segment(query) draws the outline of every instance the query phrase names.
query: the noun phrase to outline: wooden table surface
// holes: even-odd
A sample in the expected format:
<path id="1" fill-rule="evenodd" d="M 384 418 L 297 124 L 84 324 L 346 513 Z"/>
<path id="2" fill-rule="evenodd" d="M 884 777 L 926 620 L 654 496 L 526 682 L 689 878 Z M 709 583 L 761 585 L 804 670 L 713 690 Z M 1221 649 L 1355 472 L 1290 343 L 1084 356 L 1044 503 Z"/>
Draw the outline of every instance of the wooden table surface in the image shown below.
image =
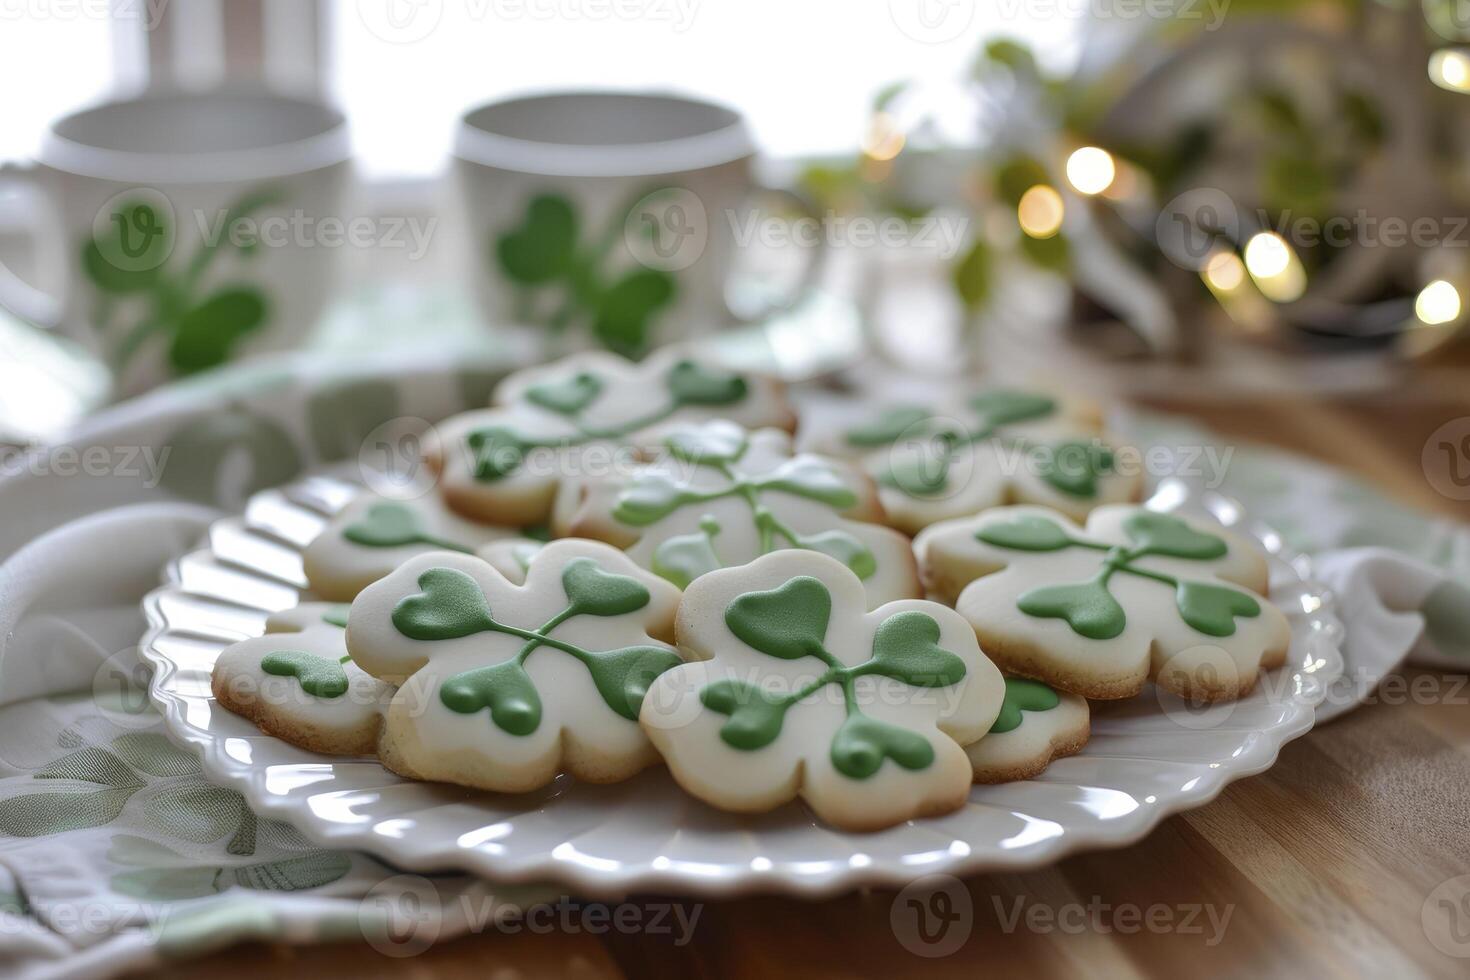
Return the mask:
<path id="1" fill-rule="evenodd" d="M 398 975 L 424 980 L 456 977 L 835 976 L 1177 975 L 1310 977 L 1327 974 L 1470 977 L 1470 900 L 1444 902 L 1437 885 L 1470 872 L 1470 691 L 1423 675 L 1444 694 L 1426 703 L 1389 695 L 1288 745 L 1271 771 L 1233 783 L 1215 802 L 1164 821 L 1147 839 L 1128 849 L 1081 854 L 1034 873 L 975 876 L 953 887 L 967 891 L 973 916 L 941 922 L 934 914 L 963 905 L 963 898 L 931 899 L 929 925 L 937 945 L 927 947 L 912 938 L 917 910 L 888 891 L 868 891 L 821 903 L 769 897 L 683 904 L 687 916 L 699 912 L 690 942 L 679 945 L 673 936 L 571 933 L 472 936 L 444 943 L 410 959 L 389 960 L 362 944 L 301 948 L 243 946 L 171 969 L 173 978 L 257 978 L 266 972 L 323 978 Z M 1420 463 L 1425 440 L 1443 423 L 1470 415 L 1470 374 L 1452 373 L 1389 395 L 1343 400 L 1253 399 L 1246 403 L 1152 402 L 1151 407 L 1191 414 L 1223 436 L 1280 445 L 1356 472 L 1406 504 L 1470 521 L 1470 505 L 1437 493 Z M 1460 959 L 1438 951 L 1426 936 L 1426 914 L 1459 939 Z M 909 946 L 935 953 L 941 945 L 958 947 L 946 956 L 919 956 Z M 637 895 L 643 908 L 663 899 Z"/>

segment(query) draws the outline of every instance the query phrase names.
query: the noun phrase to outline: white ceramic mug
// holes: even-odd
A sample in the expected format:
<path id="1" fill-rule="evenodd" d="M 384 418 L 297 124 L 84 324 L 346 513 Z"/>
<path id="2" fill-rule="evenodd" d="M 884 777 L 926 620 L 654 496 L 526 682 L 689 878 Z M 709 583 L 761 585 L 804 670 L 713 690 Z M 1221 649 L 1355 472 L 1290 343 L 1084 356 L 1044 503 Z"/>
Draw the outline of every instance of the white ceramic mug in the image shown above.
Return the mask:
<path id="1" fill-rule="evenodd" d="M 757 311 L 735 315 L 726 299 L 737 252 L 738 230 L 755 193 L 783 195 L 810 217 L 811 207 L 792 192 L 759 188 L 752 173 L 756 147 L 740 114 L 716 104 L 678 96 L 605 92 L 577 92 L 521 97 L 473 108 L 461 118 L 453 151 L 473 242 L 471 275 L 492 325 L 532 327 L 543 352 L 598 345 L 635 355 L 656 344 L 696 335 Z M 793 306 L 818 279 L 823 251 L 816 247 L 796 288 L 770 306 Z"/>
<path id="2" fill-rule="evenodd" d="M 58 330 L 100 356 L 112 368 L 117 398 L 248 354 L 291 346 L 318 316 L 327 298 L 335 249 L 320 239 L 324 218 L 339 220 L 350 150 L 343 115 L 325 105 L 252 89 L 228 89 L 205 93 L 159 93 L 84 109 L 53 123 L 35 163 L 0 168 L 0 191 L 18 191 L 42 201 L 36 237 L 46 293 L 0 268 L 0 304 L 38 325 Z"/>

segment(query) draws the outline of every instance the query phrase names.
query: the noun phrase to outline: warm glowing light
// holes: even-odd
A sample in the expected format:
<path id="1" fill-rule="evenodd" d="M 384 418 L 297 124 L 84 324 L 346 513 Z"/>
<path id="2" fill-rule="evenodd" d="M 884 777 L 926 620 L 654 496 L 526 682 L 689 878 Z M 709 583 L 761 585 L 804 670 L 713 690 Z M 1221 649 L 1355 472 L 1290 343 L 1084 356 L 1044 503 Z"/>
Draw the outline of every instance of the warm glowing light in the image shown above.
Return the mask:
<path id="1" fill-rule="evenodd" d="M 906 139 L 894 116 L 886 112 L 878 112 L 873 116 L 863 143 L 863 150 L 866 155 L 876 160 L 883 161 L 894 159 L 904 146 Z"/>
<path id="2" fill-rule="evenodd" d="M 1244 282 L 1246 270 L 1239 257 L 1232 252 L 1220 250 L 1209 258 L 1203 271 L 1207 284 L 1213 289 L 1219 292 L 1229 293 L 1239 288 Z"/>
<path id="3" fill-rule="evenodd" d="M 1065 169 L 1068 182 L 1080 193 L 1086 195 L 1094 195 L 1104 192 L 1113 182 L 1117 172 L 1113 157 L 1106 150 L 1093 146 L 1078 148 L 1068 157 Z"/>
<path id="4" fill-rule="evenodd" d="M 1023 231 L 1032 238 L 1045 239 L 1054 236 L 1060 230 L 1065 212 L 1062 198 L 1056 190 L 1048 185 L 1039 184 L 1031 187 L 1021 196 L 1017 211 L 1018 221 Z"/>
<path id="5" fill-rule="evenodd" d="M 1419 293 L 1415 302 L 1415 312 L 1418 319 L 1429 325 L 1437 325 L 1451 322 L 1459 318 L 1462 308 L 1461 297 L 1454 285 L 1444 280 L 1434 280 L 1426 285 Z"/>
<path id="6" fill-rule="evenodd" d="M 1306 286 L 1305 271 L 1289 244 L 1279 235 L 1273 232 L 1259 232 L 1248 241 L 1244 250 L 1244 265 L 1263 295 L 1278 303 L 1292 302 L 1302 296 Z"/>
<path id="7" fill-rule="evenodd" d="M 1278 234 L 1271 232 L 1262 232 L 1255 235 L 1248 241 L 1244 251 L 1245 264 L 1252 276 L 1258 278 L 1278 276 L 1287 269 L 1291 261 L 1291 251 L 1284 239 Z"/>
<path id="8" fill-rule="evenodd" d="M 1446 48 L 1434 52 L 1429 59 L 1428 71 L 1431 79 L 1438 86 L 1452 91 L 1463 92 L 1470 92 L 1470 56 L 1464 49 Z"/>

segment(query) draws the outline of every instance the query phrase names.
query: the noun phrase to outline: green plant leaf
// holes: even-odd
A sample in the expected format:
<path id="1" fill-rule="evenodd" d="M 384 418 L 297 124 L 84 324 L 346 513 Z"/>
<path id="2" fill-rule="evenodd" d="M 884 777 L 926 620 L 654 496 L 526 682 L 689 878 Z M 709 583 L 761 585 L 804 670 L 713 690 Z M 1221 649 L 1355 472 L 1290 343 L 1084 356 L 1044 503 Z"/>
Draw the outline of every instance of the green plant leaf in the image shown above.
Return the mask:
<path id="1" fill-rule="evenodd" d="M 861 579 L 867 579 L 877 571 L 876 558 L 868 547 L 854 535 L 839 529 L 833 529 L 808 535 L 798 535 L 795 543 L 797 547 L 825 554 L 844 564 Z"/>
<path id="2" fill-rule="evenodd" d="M 1022 711 L 1036 712 L 1050 710 L 1060 704 L 1060 698 L 1052 688 L 1035 680 L 1007 677 L 1005 681 L 1005 693 L 1001 709 L 990 730 L 990 734 L 1002 734 L 1018 728 L 1023 722 Z"/>
<path id="3" fill-rule="evenodd" d="M 749 592 L 736 597 L 726 608 L 725 620 L 732 633 L 754 650 L 779 659 L 792 660 L 808 656 L 827 658 L 823 644 L 831 613 L 831 597 L 825 585 L 814 577 L 798 575 L 774 590 Z"/>
<path id="4" fill-rule="evenodd" d="M 882 447 L 897 441 L 911 430 L 921 425 L 932 416 L 929 410 L 916 406 L 896 406 L 886 410 L 876 418 L 847 430 L 845 437 L 848 444 L 857 447 Z"/>
<path id="5" fill-rule="evenodd" d="M 924 769 L 934 761 L 934 750 L 929 741 L 915 732 L 889 724 L 859 713 L 851 713 L 833 737 L 830 748 L 830 758 L 837 771 L 852 779 L 867 779 L 877 772 L 885 758 L 890 758 L 901 767 L 910 770 Z"/>
<path id="6" fill-rule="evenodd" d="M 350 683 L 340 661 L 322 657 L 305 651 L 283 650 L 270 652 L 263 657 L 260 664 L 262 671 L 275 676 L 294 676 L 304 692 L 314 697 L 328 700 L 340 697 L 347 692 Z"/>
<path id="7" fill-rule="evenodd" d="M 428 569 L 419 576 L 418 585 L 423 591 L 419 594 L 404 597 L 397 603 L 391 617 L 396 629 L 405 636 L 416 640 L 435 641 L 459 638 L 492 629 L 494 624 L 490 607 L 479 584 L 468 574 L 452 568 L 437 567 Z"/>
<path id="8" fill-rule="evenodd" d="M 631 721 L 637 721 L 640 709 L 649 686 L 654 678 L 682 662 L 678 654 L 666 648 L 644 645 L 591 653 L 585 664 L 596 687 L 606 704 L 619 715 Z"/>
<path id="9" fill-rule="evenodd" d="M 612 285 L 599 297 L 592 327 L 594 335 L 611 349 L 633 356 L 641 354 L 647 347 L 650 335 L 650 322 L 656 313 L 672 301 L 676 293 L 675 281 L 669 273 L 654 269 L 641 269 L 630 273 Z"/>
<path id="10" fill-rule="evenodd" d="M 1196 531 L 1181 519 L 1170 515 L 1146 511 L 1138 511 L 1124 520 L 1123 529 L 1133 543 L 1135 552 L 1194 560 L 1209 560 L 1224 557 L 1229 549 L 1226 540 L 1217 536 Z"/>
<path id="11" fill-rule="evenodd" d="M 116 266 L 106 258 L 95 241 L 89 241 L 83 246 L 82 267 L 89 280 L 102 292 L 121 294 L 145 291 L 154 287 L 161 275 L 161 267 L 132 270 Z"/>
<path id="12" fill-rule="evenodd" d="M 585 409 L 603 391 L 603 383 L 600 377 L 590 372 L 583 371 L 565 379 L 544 382 L 527 388 L 524 397 L 533 404 L 564 415 L 573 416 Z"/>
<path id="13" fill-rule="evenodd" d="M 873 660 L 877 672 L 915 687 L 934 688 L 956 684 L 966 676 L 966 668 L 962 658 L 938 646 L 942 629 L 930 615 L 914 610 L 897 613 L 884 620 L 874 633 Z"/>
<path id="14" fill-rule="evenodd" d="M 1254 617 L 1260 615 L 1261 607 L 1253 597 L 1241 591 L 1224 586 L 1192 581 L 1180 581 L 1176 588 L 1176 605 L 1182 618 L 1193 628 L 1204 634 L 1217 637 L 1232 636 L 1236 630 L 1235 617 Z"/>
<path id="15" fill-rule="evenodd" d="M 761 749 L 775 741 L 782 729 L 785 715 L 791 703 L 785 696 L 775 694 L 747 682 L 727 678 L 709 684 L 700 691 L 700 700 L 705 707 L 730 717 L 720 730 L 720 738 L 733 748 L 749 751 Z"/>
<path id="16" fill-rule="evenodd" d="M 617 616 L 644 608 L 651 599 L 648 589 L 634 577 L 607 572 L 589 557 L 577 557 L 568 562 L 563 569 L 562 582 L 568 601 L 576 613 L 604 617 Z"/>
<path id="17" fill-rule="evenodd" d="M 267 318 L 268 305 L 264 294 L 254 287 L 239 286 L 222 288 L 196 307 L 184 313 L 178 320 L 168 354 L 169 362 L 176 372 L 186 374 L 217 366 L 226 362 L 242 337 L 262 327 Z"/>
<path id="18" fill-rule="evenodd" d="M 708 369 L 693 360 L 681 360 L 673 365 L 665 376 L 665 385 L 676 405 L 694 405 L 713 406 L 734 404 L 745 398 L 748 392 L 748 384 L 740 374 Z"/>
<path id="19" fill-rule="evenodd" d="M 532 199 L 528 204 L 522 223 L 516 228 L 498 237 L 495 244 L 495 252 L 500 269 L 511 281 L 525 285 L 540 285 L 564 276 L 572 265 L 578 233 L 578 221 L 575 209 L 568 199 L 559 195 L 543 194 Z"/>
<path id="20" fill-rule="evenodd" d="M 441 702 L 452 711 L 463 714 L 473 714 L 488 707 L 493 723 L 511 735 L 524 736 L 536 731 L 542 716 L 541 700 L 534 684 L 521 665 L 513 659 L 465 672 L 449 677 L 440 688 Z"/>
<path id="21" fill-rule="evenodd" d="M 990 297 L 992 288 L 992 265 L 991 248 L 983 238 L 977 238 L 951 273 L 951 281 L 966 310 L 974 312 L 983 307 Z"/>
<path id="22" fill-rule="evenodd" d="M 1037 515 L 1025 515 L 1008 521 L 989 523 L 975 532 L 976 538 L 985 544 L 1012 549 L 1037 552 L 1055 551 L 1070 547 L 1072 541 L 1065 529 L 1054 521 Z"/>
<path id="23" fill-rule="evenodd" d="M 1121 634 L 1126 626 L 1126 613 L 1102 582 L 1089 581 L 1079 583 L 1039 587 L 1028 591 L 1019 597 L 1017 604 L 1021 611 L 1029 615 L 1042 618 L 1059 618 L 1065 620 L 1077 634 L 1091 639 L 1100 640 L 1110 639 Z"/>

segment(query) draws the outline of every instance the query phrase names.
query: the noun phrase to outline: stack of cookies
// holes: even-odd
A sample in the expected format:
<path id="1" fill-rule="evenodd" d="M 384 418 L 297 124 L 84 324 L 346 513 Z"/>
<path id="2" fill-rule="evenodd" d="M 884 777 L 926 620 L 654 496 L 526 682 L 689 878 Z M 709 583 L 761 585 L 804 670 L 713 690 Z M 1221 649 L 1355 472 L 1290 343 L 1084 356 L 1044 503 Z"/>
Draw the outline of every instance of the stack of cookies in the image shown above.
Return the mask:
<path id="1" fill-rule="evenodd" d="M 506 792 L 532 791 L 562 774 L 593 782 L 619 781 L 662 761 L 688 793 L 724 810 L 759 813 L 801 797 L 823 821 L 847 830 L 870 830 L 963 806 L 971 784 L 1030 778 L 1088 741 L 1089 699 L 1133 698 L 1149 683 L 1197 701 L 1231 700 L 1249 693 L 1260 671 L 1282 664 L 1290 637 L 1285 617 L 1267 599 L 1266 557 L 1254 543 L 1215 525 L 1140 508 L 1141 480 L 1118 473 L 1095 411 L 1042 394 L 993 388 L 954 404 L 881 406 L 839 428 L 802 430 L 778 382 L 672 349 L 636 365 L 592 352 L 506 378 L 490 407 L 448 419 L 426 461 L 439 476 L 434 493 L 407 501 L 361 492 L 307 548 L 304 561 L 314 600 L 270 619 L 266 635 L 230 646 L 213 668 L 218 702 L 281 739 L 317 752 L 374 756 L 402 776 Z"/>

